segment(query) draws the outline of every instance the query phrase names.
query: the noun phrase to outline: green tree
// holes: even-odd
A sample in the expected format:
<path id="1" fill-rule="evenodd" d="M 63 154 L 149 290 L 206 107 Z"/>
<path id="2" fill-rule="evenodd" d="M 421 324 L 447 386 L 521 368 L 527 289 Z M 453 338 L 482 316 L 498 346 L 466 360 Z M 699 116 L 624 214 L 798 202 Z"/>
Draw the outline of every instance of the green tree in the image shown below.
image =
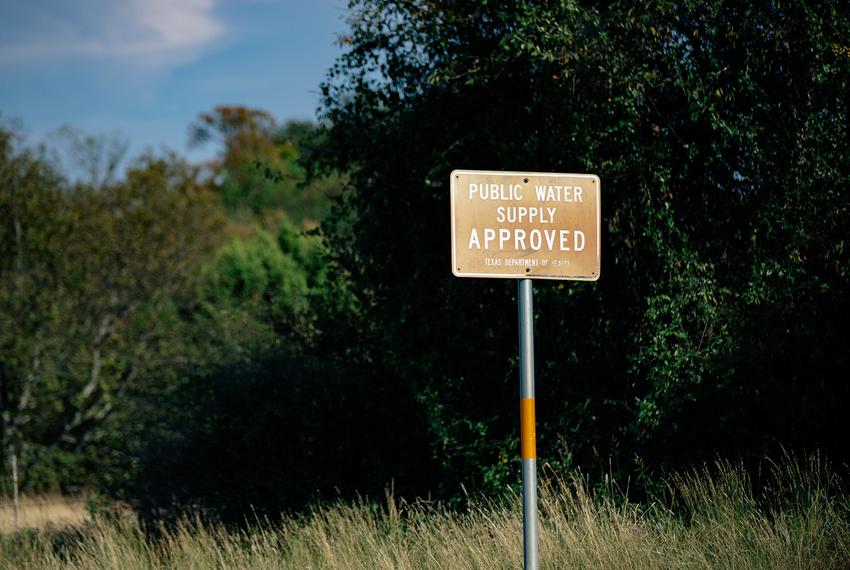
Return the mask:
<path id="1" fill-rule="evenodd" d="M 219 250 L 216 261 L 206 267 L 201 284 L 200 298 L 214 312 L 221 314 L 241 314 L 267 330 L 275 341 L 302 344 L 310 335 L 310 302 L 316 288 L 323 283 L 324 266 L 321 261 L 321 245 L 317 237 L 304 236 L 288 223 L 283 222 L 277 239 L 262 228 L 255 228 L 252 238 L 235 238 Z"/>
<path id="2" fill-rule="evenodd" d="M 387 381 L 409 384 L 427 412 L 434 459 L 443 467 L 443 490 L 453 495 L 460 487 L 494 490 L 515 477 L 516 390 L 514 282 L 454 279 L 449 272 L 448 174 L 453 168 L 593 172 L 602 176 L 603 270 L 598 284 L 538 283 L 536 289 L 538 398 L 542 460 L 554 466 L 647 473 L 715 454 L 761 454 L 781 444 L 794 448 L 820 447 L 844 459 L 850 389 L 842 379 L 848 362 L 848 197 L 850 113 L 850 12 L 845 4 L 682 2 L 625 3 L 496 1 L 483 3 L 360 0 L 351 2 L 347 51 L 334 65 L 323 88 L 327 164 L 349 173 L 351 191 L 326 227 L 337 263 L 351 274 L 365 318 L 357 324 L 358 354 Z"/>
<path id="3" fill-rule="evenodd" d="M 197 170 L 174 157 L 143 159 L 127 171 L 125 180 L 97 187 L 67 184 L 39 155 L 21 146 L 12 133 L 6 130 L 0 132 L 0 391 L 2 411 L 2 446 L 5 459 L 18 458 L 24 486 L 34 489 L 91 482 L 97 474 L 81 466 L 90 455 L 105 452 L 97 443 L 108 435 L 109 422 L 126 415 L 139 392 L 167 391 L 170 372 L 188 360 L 193 351 L 180 308 L 186 304 L 198 264 L 209 256 L 219 240 L 222 223 L 211 193 L 197 181 Z"/>
<path id="4" fill-rule="evenodd" d="M 203 113 L 190 128 L 190 144 L 196 146 L 214 142 L 220 146 L 220 152 L 210 165 L 224 205 L 229 214 L 239 222 L 263 221 L 271 227 L 277 224 L 282 216 L 301 228 L 313 229 L 323 219 L 329 209 L 331 200 L 341 190 L 342 180 L 339 175 L 311 176 L 302 158 L 302 153 L 308 164 L 312 147 L 318 144 L 315 125 L 309 122 L 289 121 L 282 126 L 266 111 L 238 106 L 219 106 L 209 113 Z"/>

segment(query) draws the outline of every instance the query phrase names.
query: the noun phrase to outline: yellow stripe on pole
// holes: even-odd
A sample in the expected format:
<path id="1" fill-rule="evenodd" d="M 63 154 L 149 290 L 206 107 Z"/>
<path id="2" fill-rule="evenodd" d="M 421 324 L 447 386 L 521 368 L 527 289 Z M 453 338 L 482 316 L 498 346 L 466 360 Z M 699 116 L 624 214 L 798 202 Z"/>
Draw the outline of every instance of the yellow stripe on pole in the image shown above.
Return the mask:
<path id="1" fill-rule="evenodd" d="M 536 438 L 535 415 L 535 398 L 521 398 L 520 418 L 521 422 L 521 455 L 522 459 L 536 459 Z"/>

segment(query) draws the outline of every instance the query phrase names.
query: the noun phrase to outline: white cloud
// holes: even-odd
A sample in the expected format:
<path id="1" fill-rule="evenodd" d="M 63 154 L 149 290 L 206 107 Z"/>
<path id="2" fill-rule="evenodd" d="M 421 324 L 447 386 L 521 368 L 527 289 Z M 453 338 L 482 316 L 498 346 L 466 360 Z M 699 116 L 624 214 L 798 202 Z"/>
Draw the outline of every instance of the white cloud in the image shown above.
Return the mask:
<path id="1" fill-rule="evenodd" d="M 79 9 L 80 2 L 63 3 L 65 9 L 30 15 L 30 21 L 21 23 L 28 28 L 16 34 L 16 38 L 0 43 L 0 63 L 21 63 L 36 60 L 60 60 L 84 58 L 101 58 L 154 66 L 182 63 L 196 58 L 217 39 L 223 35 L 224 27 L 214 16 L 215 0 L 127 0 L 117 1 L 101 0 L 87 5 L 85 10 Z"/>

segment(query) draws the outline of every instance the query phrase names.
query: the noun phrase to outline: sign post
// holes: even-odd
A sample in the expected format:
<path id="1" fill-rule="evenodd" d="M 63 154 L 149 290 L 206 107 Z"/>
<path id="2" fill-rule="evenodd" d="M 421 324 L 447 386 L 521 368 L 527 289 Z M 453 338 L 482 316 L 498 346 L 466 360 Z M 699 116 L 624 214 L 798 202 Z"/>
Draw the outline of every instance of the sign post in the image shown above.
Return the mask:
<path id="1" fill-rule="evenodd" d="M 600 274 L 600 181 L 598 176 L 589 174 L 534 173 L 456 170 L 451 175 L 452 272 L 459 277 L 513 278 L 519 280 L 517 289 L 520 367 L 520 424 L 524 565 L 525 570 L 538 570 L 538 531 L 534 362 L 533 307 L 532 279 L 596 281 Z"/>
<path id="2" fill-rule="evenodd" d="M 536 570 L 538 566 L 538 534 L 536 450 L 534 361 L 533 316 L 533 291 L 531 279 L 520 279 L 517 287 L 519 336 L 520 370 L 520 416 L 521 432 L 520 436 L 522 465 L 521 470 L 523 525 L 524 568 L 528 570 Z"/>

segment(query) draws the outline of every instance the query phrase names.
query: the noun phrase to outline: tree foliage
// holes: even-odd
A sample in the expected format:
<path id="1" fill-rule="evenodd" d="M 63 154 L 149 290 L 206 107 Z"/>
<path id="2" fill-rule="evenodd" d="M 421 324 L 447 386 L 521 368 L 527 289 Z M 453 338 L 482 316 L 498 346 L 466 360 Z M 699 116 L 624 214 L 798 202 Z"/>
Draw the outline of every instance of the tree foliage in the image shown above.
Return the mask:
<path id="1" fill-rule="evenodd" d="M 537 282 L 535 286 L 539 452 L 546 473 L 576 468 L 638 478 L 639 487 L 651 486 L 660 471 L 719 455 L 757 457 L 785 448 L 824 451 L 838 461 L 850 460 L 845 447 L 850 307 L 846 179 L 850 178 L 850 11 L 844 4 L 676 2 L 642 4 L 583 2 L 353 0 L 345 50 L 324 82 L 321 125 L 293 122 L 282 125 L 262 110 L 222 106 L 201 115 L 189 131 L 194 143 L 220 145 L 206 177 L 175 157 L 141 159 L 119 180 L 113 153 L 94 138 L 76 138 L 88 179 L 71 184 L 38 152 L 24 148 L 8 129 L 0 129 L 0 402 L 3 454 L 20 454 L 31 488 L 100 481 L 152 514 L 163 514 L 173 503 L 208 508 L 238 520 L 245 509 L 273 512 L 322 496 L 379 492 L 390 480 L 401 494 L 499 492 L 518 479 L 515 282 L 453 278 L 449 266 L 448 175 L 453 168 L 597 173 L 602 179 L 603 269 L 597 283 Z"/>
<path id="2" fill-rule="evenodd" d="M 311 176 L 301 155 L 309 159 L 312 147 L 319 143 L 314 122 L 290 121 L 281 126 L 272 115 L 265 111 L 239 106 L 217 106 L 212 112 L 202 113 L 190 129 L 190 145 L 197 146 L 213 142 L 219 144 L 220 150 L 210 166 L 224 206 L 230 215 L 239 222 L 264 221 L 272 226 L 283 216 L 298 227 L 314 228 L 324 217 L 334 196 L 338 194 L 341 181 L 339 175 Z"/>
<path id="3" fill-rule="evenodd" d="M 20 455 L 25 485 L 33 489 L 78 485 L 95 481 L 97 470 L 80 466 L 99 453 L 102 471 L 114 458 L 111 450 L 100 445 L 111 419 L 127 414 L 135 394 L 159 391 L 192 353 L 179 309 L 191 291 L 195 266 L 215 248 L 222 221 L 209 194 L 197 181 L 195 170 L 176 158 L 146 158 L 128 170 L 125 181 L 97 187 L 67 184 L 40 155 L 20 146 L 11 131 L 0 131 L 0 353 L 0 383 L 3 456 Z"/>
<path id="4" fill-rule="evenodd" d="M 111 486 L 110 491 L 134 503 L 146 517 L 176 514 L 188 504 L 238 521 L 247 508 L 271 514 L 300 505 L 320 493 L 381 491 L 387 480 L 403 470 L 386 463 L 367 471 L 363 468 L 391 443 L 375 445 L 373 453 L 363 453 L 357 442 L 379 427 L 378 416 L 398 423 L 402 418 L 378 409 L 383 402 L 400 400 L 399 391 L 381 385 L 322 346 L 339 345 L 357 308 L 343 272 L 331 272 L 325 242 L 315 223 L 324 216 L 342 180 L 338 174 L 325 175 L 312 170 L 311 155 L 322 141 L 313 123 L 290 122 L 281 127 L 265 112 L 242 108 L 219 107 L 199 119 L 205 130 L 195 132 L 201 138 L 220 135 L 222 146 L 212 164 L 215 175 L 209 182 L 229 219 L 230 236 L 211 260 L 199 266 L 193 304 L 183 306 L 191 343 L 200 354 L 191 367 L 180 369 L 169 390 L 152 392 L 145 399 L 153 404 L 146 433 L 139 433 L 128 452 L 134 459 L 133 474 Z M 411 433 L 399 428 L 399 439 L 411 438 Z"/>
<path id="5" fill-rule="evenodd" d="M 434 459 L 442 465 L 444 490 L 455 494 L 459 484 L 492 490 L 513 479 L 516 435 L 515 284 L 492 280 L 457 280 L 449 272 L 448 174 L 453 168 L 598 173 L 602 178 L 603 270 L 598 284 L 536 284 L 538 400 L 542 462 L 642 475 L 718 453 L 756 455 L 784 446 L 825 449 L 843 458 L 849 391 L 843 379 L 848 353 L 848 195 L 844 187 L 850 171 L 850 63 L 846 45 L 850 15 L 844 4 L 683 2 L 660 1 L 645 5 L 567 1 L 549 3 L 364 0 L 351 2 L 350 33 L 343 39 L 348 48 L 323 85 L 324 117 L 329 124 L 326 162 L 350 174 L 350 193 L 327 229 L 339 264 L 349 270 L 368 317 L 357 340 L 388 381 L 411 385 L 427 413 Z"/>

